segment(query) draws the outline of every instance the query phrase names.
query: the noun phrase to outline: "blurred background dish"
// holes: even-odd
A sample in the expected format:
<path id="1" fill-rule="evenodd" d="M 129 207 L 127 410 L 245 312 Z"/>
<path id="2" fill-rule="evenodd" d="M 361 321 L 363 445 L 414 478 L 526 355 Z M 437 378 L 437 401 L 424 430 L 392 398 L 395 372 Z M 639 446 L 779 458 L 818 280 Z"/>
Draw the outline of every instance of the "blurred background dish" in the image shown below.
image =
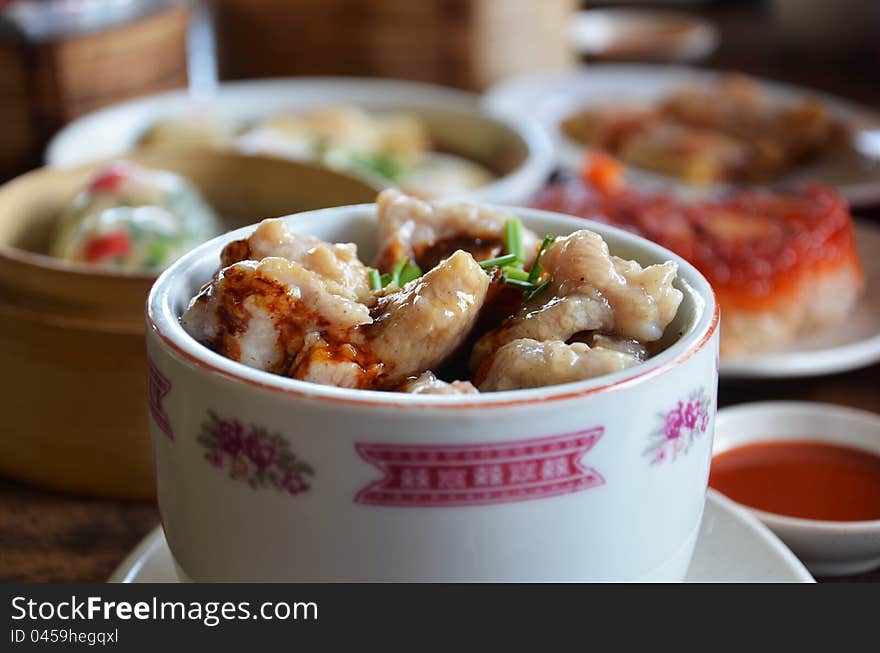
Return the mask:
<path id="1" fill-rule="evenodd" d="M 285 116 L 343 106 L 349 114 L 359 109 L 372 113 L 411 115 L 425 127 L 432 152 L 458 156 L 483 166 L 496 177 L 485 185 L 453 194 L 456 198 L 501 203 L 520 203 L 542 185 L 552 169 L 553 156 L 547 135 L 526 119 L 491 117 L 480 108 L 478 97 L 461 91 L 411 82 L 341 78 L 295 78 L 223 83 L 212 100 L 194 103 L 186 92 L 178 91 L 139 99 L 101 110 L 71 123 L 57 134 L 47 149 L 46 160 L 49 165 L 68 165 L 124 154 L 140 146 L 186 148 L 194 142 L 222 143 L 221 147 L 297 157 L 305 156 L 295 151 L 298 142 L 291 143 L 275 130 L 249 129 L 273 118 L 277 125 Z M 443 157 L 434 157 L 434 177 L 447 175 Z M 428 170 L 423 167 L 421 178 L 412 181 L 424 185 Z M 185 126 L 194 123 L 203 127 L 195 134 Z M 157 138 L 158 131 L 170 132 L 170 138 Z M 247 132 L 241 140 L 234 138 L 241 132 Z M 182 131 L 190 137 L 180 138 Z"/>
<path id="2" fill-rule="evenodd" d="M 880 230 L 867 221 L 854 222 L 845 201 L 831 189 L 815 183 L 787 192 L 741 190 L 708 200 L 683 199 L 668 193 L 648 192 L 627 181 L 623 166 L 607 154 L 587 154 L 579 176 L 563 176 L 533 197 L 532 206 L 609 223 L 640 234 L 663 245 L 690 261 L 709 279 L 722 307 L 724 326 L 721 337 L 721 370 L 724 378 L 792 377 L 828 374 L 867 366 L 880 360 L 880 271 L 875 253 L 880 247 Z"/>
<path id="3" fill-rule="evenodd" d="M 845 122 L 832 116 L 824 102 L 815 97 L 789 98 L 772 97 L 759 82 L 741 74 L 725 74 L 716 80 L 686 84 L 651 102 L 613 102 L 576 111 L 562 120 L 561 129 L 566 138 L 589 148 L 604 150 L 639 168 L 673 177 L 688 185 L 771 183 L 813 161 L 826 159 L 838 149 L 853 148 L 851 130 Z"/>
<path id="4" fill-rule="evenodd" d="M 228 141 L 227 147 L 250 153 L 265 153 L 295 160 L 315 161 L 330 167 L 381 178 L 422 199 L 462 196 L 492 184 L 504 167 L 503 154 L 480 160 L 465 156 L 460 146 L 446 146 L 430 127 L 430 119 L 416 110 L 400 109 L 381 109 L 369 111 L 350 104 L 340 104 L 282 111 L 240 129 L 239 134 Z"/>
<path id="5" fill-rule="evenodd" d="M 71 261 L 138 271 L 160 271 L 185 252 L 220 232 L 219 219 L 195 187 L 185 178 L 166 170 L 157 170 L 120 160 L 98 169 L 57 220 L 49 251 L 52 256 Z"/>
<path id="6" fill-rule="evenodd" d="M 799 337 L 775 351 L 761 352 L 726 358 L 721 363 L 721 374 L 728 378 L 777 378 L 827 375 L 868 366 L 880 361 L 880 259 L 876 256 L 880 249 L 880 228 L 869 222 L 856 220 L 855 225 L 855 240 L 865 272 L 865 292 L 846 319 L 835 325 L 818 333 Z"/>
<path id="7" fill-rule="evenodd" d="M 860 573 L 880 566 L 880 417 L 873 413 L 827 404 L 808 402 L 758 402 L 720 410 L 717 416 L 711 484 L 748 509 L 785 541 L 815 574 L 832 576 Z M 801 446 L 805 443 L 812 447 L 802 450 L 759 450 L 753 446 L 780 445 Z M 806 477 L 798 478 L 798 469 L 810 472 Z M 823 449 L 827 444 L 835 447 L 836 454 Z M 798 517 L 793 515 L 788 509 L 796 509 Z M 747 454 L 735 459 L 732 454 Z M 802 515 L 820 515 L 811 519 Z M 737 473 L 741 479 L 734 485 Z M 769 506 L 778 507 L 771 512 Z"/>
<path id="8" fill-rule="evenodd" d="M 499 83 L 487 92 L 484 102 L 489 110 L 505 115 L 521 116 L 527 113 L 534 117 L 554 140 L 559 164 L 567 170 L 578 170 L 586 147 L 565 134 L 562 123 L 585 110 L 605 107 L 620 113 L 626 106 L 648 109 L 670 95 L 685 88 L 705 86 L 717 82 L 720 73 L 684 67 L 619 64 L 595 64 L 581 69 L 519 77 Z M 819 181 L 835 187 L 854 207 L 880 201 L 880 162 L 860 153 L 854 146 L 830 149 L 830 151 L 791 169 L 772 181 L 772 185 L 786 187 L 808 180 Z M 818 100 L 829 117 L 853 133 L 880 128 L 880 113 L 819 92 L 767 80 L 756 80 L 756 86 L 770 104 L 790 103 L 813 97 Z M 673 176 L 649 170 L 644 166 L 630 165 L 629 180 L 644 189 L 669 190 L 690 197 L 716 194 L 730 186 L 701 176 L 699 185 L 688 184 Z M 690 152 L 696 146 L 692 137 L 667 151 Z M 699 146 L 710 156 L 715 156 L 721 146 L 701 139 Z M 667 155 L 663 162 L 672 163 Z"/>
<path id="9" fill-rule="evenodd" d="M 711 22 L 698 16 L 679 11 L 658 9 L 622 8 L 596 8 L 576 13 L 571 19 L 570 34 L 575 50 L 584 58 L 599 60 L 624 60 L 693 62 L 703 59 L 713 52 L 718 45 L 719 37 L 717 30 Z"/>
<path id="10" fill-rule="evenodd" d="M 155 491 L 145 403 L 148 379 L 144 340 L 143 304 L 157 272 L 110 268 L 50 257 L 48 252 L 56 222 L 103 163 L 67 169 L 43 168 L 0 186 L 0 356 L 5 364 L 0 407 L 6 417 L 0 441 L 0 474 L 58 489 L 111 497 L 150 498 Z M 174 172 L 192 183 L 220 217 L 224 231 L 262 218 L 329 206 L 372 202 L 378 189 L 361 179 L 309 164 L 269 158 L 191 150 L 135 153 L 127 159 L 152 169 Z"/>
<path id="11" fill-rule="evenodd" d="M 759 378 L 783 378 L 828 375 L 869 366 L 880 361 L 880 260 L 877 255 L 880 250 L 880 229 L 871 222 L 856 220 L 855 225 L 855 240 L 865 272 L 865 293 L 848 316 L 838 324 L 815 334 L 799 337 L 778 350 L 726 358 L 721 363 L 721 374 L 726 378 L 754 379 Z"/>

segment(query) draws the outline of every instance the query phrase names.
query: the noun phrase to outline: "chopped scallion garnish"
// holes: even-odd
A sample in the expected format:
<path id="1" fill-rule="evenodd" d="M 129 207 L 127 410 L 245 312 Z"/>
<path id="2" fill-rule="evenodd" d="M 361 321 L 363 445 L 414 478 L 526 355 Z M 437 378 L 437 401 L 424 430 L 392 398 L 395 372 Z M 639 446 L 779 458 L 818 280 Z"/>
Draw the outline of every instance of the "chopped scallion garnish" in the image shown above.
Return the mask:
<path id="1" fill-rule="evenodd" d="M 503 275 L 508 279 L 515 279 L 521 281 L 527 281 L 531 283 L 535 283 L 529 278 L 529 273 L 520 268 L 510 266 L 502 268 Z"/>
<path id="2" fill-rule="evenodd" d="M 408 262 L 408 257 L 404 257 L 397 262 L 391 272 L 391 278 L 392 282 L 396 283 L 399 287 L 403 285 L 400 282 L 400 277 L 401 273 L 406 266 Z"/>
<path id="3" fill-rule="evenodd" d="M 541 263 L 541 259 L 545 251 L 554 241 L 555 237 L 551 235 L 546 235 L 541 244 L 534 260 L 529 274 L 528 281 L 535 283 L 540 279 L 543 272 L 543 267 Z"/>
<path id="4" fill-rule="evenodd" d="M 516 254 L 508 254 L 478 262 L 481 268 L 486 269 L 497 266 L 505 266 L 509 264 L 514 263 L 518 260 Z"/>
<path id="5" fill-rule="evenodd" d="M 417 264 L 409 262 L 408 258 L 405 257 L 396 263 L 391 273 L 380 274 L 378 270 L 374 269 L 370 269 L 368 273 L 368 277 L 370 284 L 372 290 L 377 292 L 393 283 L 400 287 L 422 275 L 422 270 Z"/>
<path id="6" fill-rule="evenodd" d="M 504 235 L 505 254 L 479 262 L 480 266 L 487 271 L 491 268 L 501 267 L 502 274 L 501 279 L 503 283 L 524 289 L 523 296 L 523 302 L 528 301 L 536 296 L 549 286 L 552 278 L 540 283 L 544 273 L 541 259 L 545 251 L 555 240 L 555 236 L 549 235 L 545 236 L 535 256 L 531 267 L 527 272 L 524 267 L 526 262 L 525 244 L 523 236 L 524 228 L 522 222 L 517 218 L 510 218 L 504 223 Z"/>
<path id="7" fill-rule="evenodd" d="M 525 262 L 525 251 L 523 239 L 523 223 L 517 218 L 510 218 L 505 222 L 504 235 L 505 246 L 508 253 L 515 255 L 518 261 Z"/>
<path id="8" fill-rule="evenodd" d="M 526 289 L 534 289 L 535 285 L 527 281 L 523 281 L 518 279 L 508 277 L 505 275 L 503 279 L 504 283 L 513 286 L 520 287 Z"/>
<path id="9" fill-rule="evenodd" d="M 374 269 L 370 269 L 368 273 L 368 277 L 372 291 L 377 291 L 381 290 L 384 286 L 382 279 L 378 270 Z"/>
<path id="10" fill-rule="evenodd" d="M 392 181 L 396 180 L 401 176 L 404 171 L 404 167 L 400 161 L 395 157 L 383 155 L 364 155 L 354 154 L 352 157 L 352 163 L 356 166 L 383 177 Z M 325 146 L 324 155 L 330 147 Z"/>
<path id="11" fill-rule="evenodd" d="M 530 290 L 525 291 L 523 295 L 523 302 L 529 302 L 534 298 L 539 295 L 549 286 L 553 279 L 551 278 L 534 288 Z"/>
<path id="12" fill-rule="evenodd" d="M 401 287 L 409 282 L 422 276 L 422 271 L 420 267 L 414 263 L 407 263 L 404 267 L 399 276 L 398 283 Z"/>

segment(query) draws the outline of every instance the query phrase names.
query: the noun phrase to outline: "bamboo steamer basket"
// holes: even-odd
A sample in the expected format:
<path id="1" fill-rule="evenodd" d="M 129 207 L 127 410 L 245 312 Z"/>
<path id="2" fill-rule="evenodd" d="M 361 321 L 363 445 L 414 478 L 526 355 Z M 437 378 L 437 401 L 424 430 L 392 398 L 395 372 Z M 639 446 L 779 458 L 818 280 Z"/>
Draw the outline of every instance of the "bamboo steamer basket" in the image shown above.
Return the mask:
<path id="1" fill-rule="evenodd" d="M 50 488 L 109 497 L 141 499 L 155 496 L 147 413 L 147 365 L 145 348 L 144 303 L 154 279 L 153 275 L 102 270 L 45 256 L 55 221 L 100 164 L 67 169 L 44 168 L 22 176 L 0 187 L 0 358 L 4 363 L 4 373 L 0 379 L 0 409 L 5 418 L 0 434 L 0 474 Z M 125 157 L 136 163 L 181 174 L 196 185 L 230 229 L 263 219 L 323 207 L 374 201 L 377 188 L 365 180 L 309 164 L 203 150 L 177 151 L 154 149 Z"/>
<path id="2" fill-rule="evenodd" d="M 571 0 L 323 0 L 215 0 L 213 4 L 219 71 L 222 79 L 296 75 L 363 75 L 424 81 L 480 91 L 503 77 L 565 67 L 575 63 L 575 53 L 567 37 L 570 20 L 578 4 Z"/>
<path id="3" fill-rule="evenodd" d="M 0 180 L 39 164 L 40 153 L 51 134 L 74 118 L 104 106 L 137 96 L 184 86 L 187 81 L 186 37 L 190 9 L 187 2 L 172 0 L 131 0 L 127 4 L 101 2 L 97 0 L 49 0 L 40 2 L 29 0 L 29 11 L 14 13 L 10 8 L 5 23 L 0 15 L 0 125 Z M 22 23 L 10 20 L 17 16 Z"/>

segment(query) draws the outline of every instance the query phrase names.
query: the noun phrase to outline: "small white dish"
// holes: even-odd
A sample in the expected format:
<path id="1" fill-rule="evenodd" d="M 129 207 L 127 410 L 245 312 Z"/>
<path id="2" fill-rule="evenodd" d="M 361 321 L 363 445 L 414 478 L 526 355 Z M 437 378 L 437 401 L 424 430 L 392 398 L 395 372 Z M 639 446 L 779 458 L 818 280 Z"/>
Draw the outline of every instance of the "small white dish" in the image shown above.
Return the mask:
<path id="1" fill-rule="evenodd" d="M 720 367 L 721 378 L 779 378 L 815 376 L 836 373 L 868 366 L 880 360 L 880 259 L 877 255 L 880 250 L 880 228 L 864 221 L 856 221 L 855 228 L 857 245 L 866 275 L 866 292 L 851 315 L 844 323 L 825 330 L 812 336 L 799 339 L 779 351 L 759 353 L 749 356 L 722 359 Z"/>
<path id="2" fill-rule="evenodd" d="M 558 164 L 569 170 L 577 170 L 582 164 L 585 147 L 565 137 L 560 128 L 563 119 L 582 109 L 616 103 L 641 105 L 650 104 L 685 86 L 715 81 L 722 73 L 683 66 L 603 63 L 560 71 L 512 77 L 491 87 L 482 99 L 486 108 L 496 114 L 536 120 L 555 142 Z M 779 179 L 778 185 L 789 185 L 808 180 L 816 180 L 835 187 L 854 206 L 868 206 L 880 201 L 880 163 L 877 158 L 860 155 L 854 148 L 846 148 L 840 153 L 831 154 L 804 165 Z M 834 117 L 850 126 L 854 132 L 880 129 L 880 115 L 872 109 L 814 90 L 759 78 L 759 83 L 771 99 L 781 101 L 810 96 L 819 98 Z M 678 179 L 629 166 L 627 173 L 629 180 L 643 188 L 670 191 L 686 196 L 706 196 L 728 188 L 724 185 L 690 186 Z"/>
<path id="3" fill-rule="evenodd" d="M 196 100 L 183 90 L 151 95 L 114 105 L 85 115 L 68 124 L 52 138 L 45 152 L 46 164 L 54 166 L 67 166 L 124 155 L 135 147 L 145 131 L 159 120 L 203 114 L 219 121 L 234 124 L 251 123 L 280 112 L 334 105 L 351 105 L 371 110 L 409 110 L 425 119 L 432 133 L 442 134 L 443 142 L 456 150 L 478 159 L 489 158 L 496 151 L 509 151 L 517 157 L 518 165 L 492 182 L 456 197 L 466 200 L 508 204 L 522 203 L 543 185 L 553 166 L 553 151 L 547 135 L 531 121 L 514 117 L 502 118 L 487 114 L 474 94 L 435 85 L 395 80 L 336 77 L 301 77 L 225 82 L 219 85 L 212 97 Z"/>
<path id="4" fill-rule="evenodd" d="M 711 22 L 698 16 L 678 11 L 657 9 L 615 8 L 601 8 L 577 12 L 572 18 L 570 25 L 570 38 L 575 49 L 582 55 L 606 59 L 629 59 L 679 61 L 696 61 L 704 58 L 716 49 L 719 41 L 718 31 Z"/>
<path id="5" fill-rule="evenodd" d="M 806 440 L 846 446 L 880 455 L 880 415 L 850 408 L 814 402 L 758 402 L 724 409 L 718 412 L 713 455 L 744 445 L 767 441 Z M 829 576 L 857 574 L 880 566 L 880 520 L 849 522 L 825 521 L 788 517 L 744 506 L 782 539 L 816 575 Z"/>
<path id="6" fill-rule="evenodd" d="M 685 582 L 693 583 L 714 582 L 740 583 L 751 582 L 808 583 L 815 582 L 807 570 L 785 545 L 764 526 L 722 495 L 710 490 L 708 494 L 702 524 L 695 551 Z M 177 583 L 178 579 L 173 559 L 164 537 L 161 527 L 157 527 L 143 539 L 111 575 L 109 583 Z"/>

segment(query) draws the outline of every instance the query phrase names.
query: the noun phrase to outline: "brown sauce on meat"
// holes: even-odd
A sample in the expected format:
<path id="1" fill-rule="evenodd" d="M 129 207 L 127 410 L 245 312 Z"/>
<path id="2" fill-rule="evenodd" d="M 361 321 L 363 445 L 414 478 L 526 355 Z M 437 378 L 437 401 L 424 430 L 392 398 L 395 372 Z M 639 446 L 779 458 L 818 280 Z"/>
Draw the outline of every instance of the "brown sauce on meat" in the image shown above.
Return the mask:
<path id="1" fill-rule="evenodd" d="M 277 332 L 276 346 L 284 355 L 283 361 L 271 372 L 282 373 L 289 368 L 297 352 L 302 349 L 307 333 L 316 331 L 323 332 L 330 326 L 325 318 L 309 308 L 306 303 L 298 301 L 287 292 L 285 287 L 274 280 L 233 267 L 223 271 L 224 289 L 217 312 L 219 326 L 218 333 L 214 340 L 206 344 L 215 351 L 234 360 L 241 360 L 242 354 L 238 338 L 247 331 L 252 315 L 245 303 L 249 297 L 255 297 L 263 311 L 272 317 Z"/>
<path id="2" fill-rule="evenodd" d="M 463 250 L 469 253 L 478 261 L 486 260 L 501 255 L 503 248 L 503 240 L 495 234 L 488 234 L 481 237 L 475 237 L 471 235 L 465 235 L 455 236 L 439 240 L 429 245 L 420 248 L 415 252 L 416 263 L 425 271 L 431 269 L 458 250 Z"/>
<path id="3" fill-rule="evenodd" d="M 252 256 L 249 239 L 243 239 L 229 242 L 223 249 L 221 253 L 221 269 L 241 261 L 250 260 Z"/>
<path id="4" fill-rule="evenodd" d="M 293 378 L 306 378 L 311 365 L 332 364 L 352 363 L 359 369 L 355 374 L 354 387 L 361 389 L 389 389 L 386 376 L 386 365 L 365 345 L 356 345 L 350 341 L 355 329 L 335 333 L 326 332 L 322 335 L 323 343 L 303 353 L 304 357 L 295 359 L 289 367 L 287 375 Z"/>
<path id="5" fill-rule="evenodd" d="M 307 350 L 299 352 L 286 366 L 286 376 L 301 379 L 306 378 L 312 365 L 352 363 L 360 369 L 355 372 L 354 387 L 361 389 L 388 389 L 386 365 L 369 346 L 369 330 L 371 325 L 363 325 L 345 329 L 331 328 L 325 321 L 309 331 L 319 336 L 321 340 Z M 382 316 L 389 301 L 388 296 L 379 296 L 374 299 L 374 303 L 369 309 L 375 325 Z"/>

